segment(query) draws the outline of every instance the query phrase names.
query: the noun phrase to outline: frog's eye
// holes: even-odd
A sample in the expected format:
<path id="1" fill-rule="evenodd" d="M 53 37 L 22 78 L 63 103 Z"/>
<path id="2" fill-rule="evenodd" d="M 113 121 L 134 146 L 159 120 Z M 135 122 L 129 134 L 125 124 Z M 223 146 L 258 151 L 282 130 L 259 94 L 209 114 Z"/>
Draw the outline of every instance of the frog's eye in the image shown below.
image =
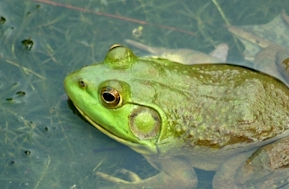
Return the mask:
<path id="1" fill-rule="evenodd" d="M 120 93 L 115 89 L 113 88 L 107 87 L 105 87 L 101 89 L 100 94 L 103 105 L 107 107 L 108 108 L 115 108 L 119 106 L 121 104 L 122 100 Z"/>

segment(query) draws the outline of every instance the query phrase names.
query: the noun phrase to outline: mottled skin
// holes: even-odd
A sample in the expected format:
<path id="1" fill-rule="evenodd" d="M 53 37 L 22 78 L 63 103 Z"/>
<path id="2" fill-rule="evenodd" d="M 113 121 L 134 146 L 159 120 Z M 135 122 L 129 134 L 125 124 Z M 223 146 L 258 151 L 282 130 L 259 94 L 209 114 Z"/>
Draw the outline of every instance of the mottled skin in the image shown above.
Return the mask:
<path id="1" fill-rule="evenodd" d="M 126 145 L 143 155 L 153 167 L 161 172 L 155 176 L 142 180 L 132 173 L 128 172 L 124 173 L 134 176 L 131 181 L 126 181 L 98 172 L 99 176 L 118 183 L 115 188 L 194 188 L 197 184 L 197 179 L 193 167 L 206 170 L 217 170 L 213 183 L 214 188 L 241 188 L 245 186 L 251 186 L 251 179 L 254 184 L 259 184 L 258 180 L 263 164 L 254 163 L 250 164 L 256 169 L 247 184 L 246 176 L 236 176 L 250 160 L 265 157 L 258 152 L 271 151 L 261 148 L 279 143 L 278 139 L 285 138 L 289 135 L 289 107 L 287 103 L 289 99 L 289 90 L 285 84 L 272 77 L 253 70 L 238 66 L 223 64 L 205 64 L 185 65 L 169 61 L 164 59 L 136 57 L 129 49 L 121 46 L 112 46 L 103 62 L 84 67 L 68 75 L 64 82 L 66 92 L 76 107 L 91 124 L 110 137 Z M 226 163 L 231 161 L 240 163 L 227 168 Z M 250 159 L 250 155 L 255 151 L 255 155 Z M 289 175 L 286 168 L 285 174 Z M 276 166 L 278 171 L 280 166 Z M 277 180 L 273 176 L 273 181 Z"/>

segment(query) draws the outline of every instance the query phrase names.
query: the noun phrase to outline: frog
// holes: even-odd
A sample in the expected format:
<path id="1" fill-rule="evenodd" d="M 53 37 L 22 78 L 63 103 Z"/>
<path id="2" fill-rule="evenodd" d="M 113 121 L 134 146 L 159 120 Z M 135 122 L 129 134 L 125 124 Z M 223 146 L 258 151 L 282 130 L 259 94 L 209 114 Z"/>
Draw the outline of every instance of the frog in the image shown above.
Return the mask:
<path id="1" fill-rule="evenodd" d="M 128 180 L 118 178 L 99 171 L 95 173 L 102 178 L 112 182 L 115 188 L 166 188 L 170 189 L 181 188 L 196 188 L 198 184 L 195 168 L 216 172 L 212 182 L 213 189 L 226 188 L 252 188 L 274 186 L 280 182 L 279 188 L 288 184 L 289 170 L 288 163 L 289 108 L 287 103 L 289 98 L 289 88 L 278 79 L 267 74 L 248 68 L 226 63 L 196 64 L 183 64 L 162 58 L 136 56 L 129 48 L 117 44 L 110 48 L 103 61 L 86 66 L 67 75 L 64 81 L 64 88 L 69 98 L 83 117 L 97 129 L 111 138 L 127 146 L 144 157 L 159 173 L 148 178 L 141 179 L 137 174 L 125 169 L 119 172 L 128 176 Z M 265 183 L 262 179 L 269 179 L 272 184 Z M 272 160 L 272 154 L 280 154 L 280 158 L 276 156 Z M 273 165 L 273 160 L 280 162 Z M 265 163 L 263 157 L 268 157 Z"/>

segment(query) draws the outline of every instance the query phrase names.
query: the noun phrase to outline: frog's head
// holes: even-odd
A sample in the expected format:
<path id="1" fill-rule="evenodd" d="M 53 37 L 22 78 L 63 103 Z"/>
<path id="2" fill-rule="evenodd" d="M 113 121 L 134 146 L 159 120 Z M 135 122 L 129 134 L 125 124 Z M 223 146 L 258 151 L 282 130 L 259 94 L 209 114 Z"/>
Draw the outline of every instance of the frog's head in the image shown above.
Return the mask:
<path id="1" fill-rule="evenodd" d="M 133 54 L 131 50 L 119 45 L 113 45 L 110 49 L 103 62 L 84 67 L 79 70 L 72 73 L 65 78 L 64 84 L 66 92 L 73 103 L 82 115 L 93 125 L 98 129 L 110 137 L 130 147 L 141 154 L 153 154 L 157 153 L 157 143 L 160 138 L 165 132 L 166 117 L 161 108 L 153 102 L 154 96 L 156 92 L 150 86 L 149 77 L 152 77 L 154 70 L 146 61 L 146 64 Z M 141 65 L 136 68 L 136 64 Z"/>

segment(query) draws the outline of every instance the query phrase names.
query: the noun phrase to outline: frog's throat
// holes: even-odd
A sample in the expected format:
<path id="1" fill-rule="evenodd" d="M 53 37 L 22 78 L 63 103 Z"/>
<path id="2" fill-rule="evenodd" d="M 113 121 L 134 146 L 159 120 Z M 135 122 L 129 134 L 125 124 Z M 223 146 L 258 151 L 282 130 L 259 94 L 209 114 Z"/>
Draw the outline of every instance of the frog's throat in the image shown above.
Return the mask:
<path id="1" fill-rule="evenodd" d="M 109 131 L 105 129 L 101 126 L 96 123 L 91 119 L 78 107 L 74 104 L 75 107 L 84 118 L 91 124 L 100 131 L 108 136 L 113 139 L 129 147 L 135 151 L 142 154 L 153 154 L 157 153 L 157 149 L 145 148 L 142 147 L 142 145 L 135 143 L 130 142 L 126 140 L 116 136 Z"/>

